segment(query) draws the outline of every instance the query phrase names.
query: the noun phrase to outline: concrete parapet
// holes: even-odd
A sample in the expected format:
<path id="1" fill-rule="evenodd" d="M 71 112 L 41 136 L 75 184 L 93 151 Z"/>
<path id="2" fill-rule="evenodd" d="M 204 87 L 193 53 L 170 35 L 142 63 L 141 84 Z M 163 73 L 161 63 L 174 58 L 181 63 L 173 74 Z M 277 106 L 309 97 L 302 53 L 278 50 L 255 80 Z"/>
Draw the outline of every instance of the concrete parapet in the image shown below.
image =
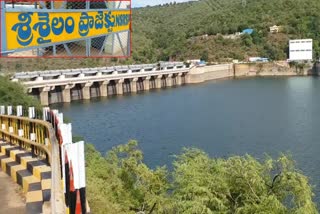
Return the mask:
<path id="1" fill-rule="evenodd" d="M 58 79 L 65 79 L 65 75 L 63 74 L 59 76 L 58 75 Z"/>
<path id="2" fill-rule="evenodd" d="M 174 75 L 170 74 L 166 77 L 166 86 L 168 87 L 172 87 L 173 83 L 172 85 L 172 76 Z"/>
<path id="3" fill-rule="evenodd" d="M 182 84 L 182 80 L 181 79 L 182 73 L 179 73 L 176 78 L 176 85 L 181 85 Z"/>
<path id="4" fill-rule="evenodd" d="M 69 84 L 64 86 L 65 89 L 71 89 L 75 87 L 75 84 L 73 83 L 69 83 Z"/>
<path id="5" fill-rule="evenodd" d="M 186 83 L 200 83 L 206 81 L 218 79 L 233 77 L 233 65 L 231 64 L 224 64 L 220 65 L 205 66 L 199 67 L 192 67 L 186 77 Z"/>
<path id="6" fill-rule="evenodd" d="M 90 93 L 90 87 L 88 87 L 84 86 L 82 89 L 82 96 L 84 97 L 81 97 L 85 100 L 89 100 L 91 98 Z"/>
<path id="7" fill-rule="evenodd" d="M 75 87 L 75 84 L 71 84 L 73 83 L 63 86 L 62 91 L 62 96 L 63 102 L 68 103 L 72 102 L 71 101 L 71 89 Z"/>
<path id="8" fill-rule="evenodd" d="M 150 77 L 146 77 L 144 81 L 143 82 L 144 86 L 144 90 L 150 90 Z"/>
<path id="9" fill-rule="evenodd" d="M 44 87 L 40 89 L 40 101 L 42 105 L 47 106 L 49 105 L 49 94 L 48 94 L 50 90 L 50 87 Z"/>
<path id="10" fill-rule="evenodd" d="M 71 101 L 71 96 L 70 89 L 64 89 L 62 93 L 63 101 L 63 102 L 68 103 L 72 102 Z"/>
<path id="11" fill-rule="evenodd" d="M 107 97 L 108 95 L 107 88 L 107 84 L 108 86 L 109 81 L 105 81 L 101 82 L 99 87 L 100 91 L 101 98 L 102 97 Z"/>
<path id="12" fill-rule="evenodd" d="M 72 102 L 71 101 L 71 97 L 70 88 L 65 88 L 64 90 L 63 88 L 62 94 L 63 102 L 68 103 Z"/>
<path id="13" fill-rule="evenodd" d="M 162 75 L 160 75 L 156 77 L 155 80 L 155 88 L 159 89 L 163 86 L 161 86 L 161 81 Z"/>
<path id="14" fill-rule="evenodd" d="M 138 78 L 133 78 L 135 79 L 132 79 L 131 83 L 130 81 L 131 87 L 131 91 L 132 93 L 136 93 L 137 91 L 137 84 Z"/>
<path id="15" fill-rule="evenodd" d="M 91 99 L 90 91 L 90 87 L 91 87 L 93 83 L 92 82 L 88 82 L 82 85 L 82 92 L 83 98 L 84 100 L 88 100 Z"/>
<path id="16" fill-rule="evenodd" d="M 36 78 L 36 81 L 43 81 L 43 77 L 41 76 L 40 76 Z"/>
<path id="17" fill-rule="evenodd" d="M 123 93 L 123 87 L 124 79 L 120 79 L 120 81 L 119 79 L 116 85 L 116 91 L 118 95 L 122 95 Z"/>

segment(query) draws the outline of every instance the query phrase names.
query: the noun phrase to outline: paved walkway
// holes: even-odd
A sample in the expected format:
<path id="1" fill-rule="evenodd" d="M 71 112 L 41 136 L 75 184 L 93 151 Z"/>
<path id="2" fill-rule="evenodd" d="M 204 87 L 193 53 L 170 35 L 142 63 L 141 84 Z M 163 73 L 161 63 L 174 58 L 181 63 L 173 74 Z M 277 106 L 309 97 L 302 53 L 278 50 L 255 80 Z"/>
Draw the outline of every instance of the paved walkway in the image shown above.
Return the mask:
<path id="1" fill-rule="evenodd" d="M 24 196 L 23 196 L 21 187 L 17 184 L 5 173 L 0 169 L 0 214 L 25 214 L 26 212 L 26 206 Z"/>

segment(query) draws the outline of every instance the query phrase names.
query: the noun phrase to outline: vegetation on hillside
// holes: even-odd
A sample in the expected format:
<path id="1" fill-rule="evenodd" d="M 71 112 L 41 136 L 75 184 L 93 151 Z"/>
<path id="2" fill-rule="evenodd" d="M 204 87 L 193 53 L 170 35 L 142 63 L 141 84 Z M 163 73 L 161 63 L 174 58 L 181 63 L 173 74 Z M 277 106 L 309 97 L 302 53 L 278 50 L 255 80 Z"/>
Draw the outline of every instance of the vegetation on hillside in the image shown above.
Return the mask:
<path id="1" fill-rule="evenodd" d="M 54 59 L 0 59 L 0 71 L 13 72 L 84 67 L 93 67 L 120 64 L 143 63 L 154 63 L 160 60 L 178 60 L 197 59 L 201 58 L 210 61 L 224 62 L 233 59 L 243 60 L 251 56 L 267 57 L 273 60 L 285 60 L 288 56 L 288 39 L 295 39 L 310 38 L 314 39 L 314 58 L 318 59 L 320 55 L 320 5 L 318 0 L 246 0 L 244 5 L 242 0 L 202 0 L 176 4 L 175 3 L 143 8 L 134 8 L 132 18 L 133 39 L 132 48 L 132 57 L 128 59 Z M 243 35 L 238 38 L 229 38 L 225 36 L 241 31 L 247 28 L 255 29 L 253 35 Z M 281 26 L 281 32 L 276 34 L 269 33 L 269 27 L 274 25 Z"/>
<path id="2" fill-rule="evenodd" d="M 287 58 L 288 50 L 288 40 L 293 39 L 310 38 L 314 39 L 314 45 L 315 57 L 319 58 L 320 50 L 320 5 L 318 0 L 246 0 L 246 5 L 240 0 L 201 0 L 197 2 L 191 2 L 176 4 L 167 4 L 159 6 L 133 9 L 133 61 L 140 62 L 153 62 L 159 60 L 167 60 L 172 59 L 181 60 L 185 60 L 189 58 L 201 58 L 206 57 L 212 61 L 224 61 L 232 58 L 241 60 L 251 56 L 261 56 L 277 60 L 282 60 Z M 238 39 L 229 39 L 222 36 L 239 32 L 247 28 L 255 29 L 253 35 L 243 35 Z M 282 32 L 277 34 L 273 34 L 269 33 L 269 27 L 275 25 L 281 26 Z M 208 37 L 202 36 L 208 34 Z"/>
<path id="3" fill-rule="evenodd" d="M 115 147 L 104 157 L 91 145 L 87 145 L 86 152 L 87 194 L 93 213 L 139 213 L 178 213 L 190 214 L 199 213 L 207 214 L 212 213 L 306 213 L 310 214 L 317 213 L 316 207 L 312 200 L 313 194 L 307 178 L 296 169 L 293 162 L 289 157 L 282 155 L 275 161 L 268 157 L 261 162 L 248 155 L 243 157 L 236 156 L 225 159 L 213 159 L 201 150 L 195 149 L 184 149 L 182 153 L 177 156 L 173 164 L 173 171 L 169 171 L 166 167 L 159 167 L 153 170 L 143 163 L 143 153 L 138 148 L 137 141 L 131 141 L 127 144 Z"/>
<path id="4" fill-rule="evenodd" d="M 0 76 L 0 105 L 11 105 L 15 106 L 18 105 L 29 106 L 33 106 L 37 107 L 40 106 L 39 101 L 32 97 L 27 95 L 25 91 L 25 89 L 21 84 L 12 82 L 6 77 Z"/>

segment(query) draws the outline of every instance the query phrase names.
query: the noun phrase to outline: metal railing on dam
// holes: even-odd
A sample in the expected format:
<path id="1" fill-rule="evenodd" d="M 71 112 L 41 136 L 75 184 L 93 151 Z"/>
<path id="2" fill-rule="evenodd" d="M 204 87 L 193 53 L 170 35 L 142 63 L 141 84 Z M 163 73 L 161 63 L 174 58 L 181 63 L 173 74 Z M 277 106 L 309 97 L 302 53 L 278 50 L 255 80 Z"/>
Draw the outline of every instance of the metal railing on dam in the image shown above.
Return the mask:
<path id="1" fill-rule="evenodd" d="M 119 74 L 131 74 L 143 72 L 154 71 L 168 70 L 180 68 L 186 68 L 183 62 L 161 62 L 158 64 L 143 64 L 139 65 L 117 66 L 107 67 L 85 68 L 74 69 L 56 70 L 39 71 L 29 72 L 23 72 L 17 73 L 11 78 L 16 81 L 19 80 L 28 81 L 41 80 L 60 79 L 78 77 L 99 76 L 103 76 Z"/>
<path id="2" fill-rule="evenodd" d="M 120 95 L 128 93 L 133 93 L 155 89 L 177 86 L 189 83 L 197 83 L 212 79 L 226 78 L 234 76 L 234 71 L 233 64 L 225 64 L 200 67 L 194 66 L 187 66 L 182 62 L 162 62 L 157 64 L 147 64 L 109 67 L 89 68 L 62 70 L 30 72 L 17 73 L 12 77 L 12 81 L 21 81 L 27 88 L 29 94 L 40 99 L 42 105 L 46 105 L 64 102 L 68 103 L 74 100 L 86 100 L 97 97 L 105 97 L 113 95 Z"/>
<path id="3" fill-rule="evenodd" d="M 12 81 L 22 81 L 24 85 L 28 88 L 28 93 L 39 98 L 42 104 L 45 105 L 62 102 L 70 102 L 73 100 L 89 99 L 95 97 L 106 97 L 112 95 L 119 95 L 127 93 L 135 93 L 135 92 L 184 84 L 185 82 L 185 77 L 189 70 L 182 62 L 162 62 L 158 64 L 149 64 L 137 65 L 91 68 L 61 70 L 49 71 L 27 72 L 17 73 L 12 77 Z"/>
<path id="4" fill-rule="evenodd" d="M 84 171 L 84 153 L 83 142 L 76 143 L 72 143 L 71 124 L 63 124 L 63 115 L 56 110 L 50 110 L 49 108 L 37 109 L 33 107 L 25 108 L 21 106 L 14 107 L 10 106 L 0 106 L 0 161 L 2 170 L 12 177 L 14 181 L 21 185 L 26 197 L 26 209 L 27 213 L 69 213 L 71 205 L 76 203 L 76 201 L 71 201 L 67 196 L 75 192 L 80 194 L 80 190 L 84 188 L 75 182 L 86 179 L 83 175 L 75 172 L 80 171 Z M 65 166 L 69 164 L 68 160 L 78 163 L 73 163 L 75 171 L 67 170 Z M 86 202 L 82 202 L 80 206 L 85 213 L 86 210 Z M 69 179 L 69 173 L 73 173 L 74 180 Z M 76 189 L 70 190 L 70 182 Z M 83 154 L 78 154 L 81 149 Z M 86 195 L 81 195 L 84 200 Z"/>

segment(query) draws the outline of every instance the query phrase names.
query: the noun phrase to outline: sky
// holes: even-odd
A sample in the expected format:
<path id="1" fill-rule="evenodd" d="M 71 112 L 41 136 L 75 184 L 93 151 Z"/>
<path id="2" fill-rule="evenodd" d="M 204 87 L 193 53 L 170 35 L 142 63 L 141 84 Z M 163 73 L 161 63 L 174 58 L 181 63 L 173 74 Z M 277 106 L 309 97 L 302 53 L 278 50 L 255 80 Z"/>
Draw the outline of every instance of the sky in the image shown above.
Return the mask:
<path id="1" fill-rule="evenodd" d="M 151 6 L 156 5 L 162 4 L 169 3 L 174 1 L 178 3 L 183 2 L 190 1 L 188 0 L 132 0 L 132 7 L 143 7 L 149 5 Z"/>

